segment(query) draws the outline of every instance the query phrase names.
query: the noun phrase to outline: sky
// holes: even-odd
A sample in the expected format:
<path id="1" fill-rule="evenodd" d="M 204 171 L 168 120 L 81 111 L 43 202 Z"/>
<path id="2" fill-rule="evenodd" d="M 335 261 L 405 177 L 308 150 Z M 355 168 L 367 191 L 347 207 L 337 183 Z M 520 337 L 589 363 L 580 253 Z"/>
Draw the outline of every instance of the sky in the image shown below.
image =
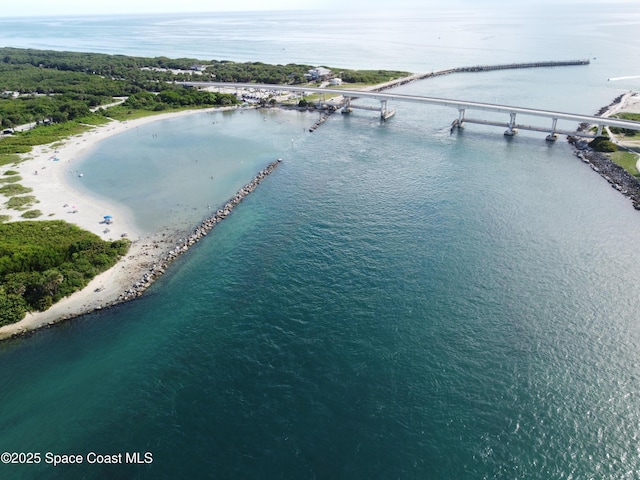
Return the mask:
<path id="1" fill-rule="evenodd" d="M 442 6 L 441 0 L 373 0 L 206 0 L 4 0 L 0 12 L 1 17 L 26 16 L 126 14 L 145 13 L 210 12 L 221 11 L 255 11 L 274 10 L 331 9 L 342 10 L 363 7 L 376 9 L 387 8 L 422 8 L 435 4 Z M 456 6 L 464 4 L 478 6 L 478 0 L 449 0 L 446 5 Z M 514 0 L 481 0 L 487 4 L 511 4 Z M 537 3 L 552 3 L 557 0 L 527 0 Z M 635 2 L 639 0 L 617 0 Z M 520 0 L 515 3 L 527 3 Z"/>
<path id="2" fill-rule="evenodd" d="M 226 11 L 235 10 L 263 10 L 300 9 L 310 5 L 318 6 L 321 2 L 314 0 L 307 0 L 303 2 L 299 0 L 188 0 L 54 0 L 20 0 L 3 2 L 0 15 L 4 17 L 17 16 L 81 15 L 111 14 L 154 13 L 192 12 Z"/>
<path id="3" fill-rule="evenodd" d="M 234 11 L 295 10 L 313 8 L 332 3 L 332 0 L 231 0 L 88 0 L 19 0 L 3 2 L 0 15 L 4 17 L 19 16 L 79 15 L 113 14 L 154 13 L 193 12 Z"/>

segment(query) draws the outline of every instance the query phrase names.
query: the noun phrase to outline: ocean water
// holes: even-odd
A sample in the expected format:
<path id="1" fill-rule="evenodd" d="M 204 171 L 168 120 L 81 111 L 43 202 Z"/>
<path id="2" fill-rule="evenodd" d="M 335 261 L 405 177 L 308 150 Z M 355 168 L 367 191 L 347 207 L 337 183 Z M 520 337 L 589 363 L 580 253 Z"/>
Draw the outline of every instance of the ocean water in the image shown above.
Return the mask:
<path id="1" fill-rule="evenodd" d="M 131 205 L 144 228 L 196 221 L 276 156 L 285 159 L 278 169 L 199 245 L 184 256 L 141 299 L 0 344 L 0 451 L 42 453 L 39 465 L 0 465 L 1 478 L 121 478 L 125 479 L 222 478 L 289 479 L 295 478 L 630 479 L 639 477 L 640 302 L 638 298 L 640 218 L 629 202 L 575 157 L 564 140 L 547 145 L 542 134 L 524 132 L 505 140 L 500 129 L 471 125 L 453 136 L 448 128 L 457 111 L 399 103 L 395 118 L 383 125 L 371 111 L 334 116 L 313 134 L 304 131 L 317 117 L 289 112 L 202 114 L 145 126 L 99 145 L 84 161 L 83 186 Z M 639 15 L 634 4 L 560 6 L 552 13 L 522 8 L 435 11 L 434 15 L 374 15 L 350 22 L 348 32 L 317 14 L 224 15 L 173 20 L 137 17 L 120 24 L 144 33 L 134 47 L 113 36 L 113 19 L 94 19 L 90 25 L 103 50 L 202 57 L 200 51 L 236 52 L 241 61 L 249 52 L 267 61 L 303 61 L 316 51 L 318 64 L 395 67 L 413 71 L 461 64 L 596 57 L 588 67 L 494 72 L 443 77 L 404 86 L 397 92 L 488 101 L 591 114 L 636 83 L 606 78 L 634 75 Z M 82 21 L 37 21 L 19 37 L 3 27 L 0 40 L 34 46 L 57 38 L 56 48 L 84 49 Z M 151 453 L 152 463 L 88 464 L 87 454 Z M 83 464 L 53 466 L 44 462 L 45 453 L 83 455 Z M 220 25 L 210 43 L 193 42 L 193 23 Z M 260 52 L 249 48 L 254 30 L 275 39 Z M 335 35 L 321 48 L 312 49 L 321 30 Z M 383 23 L 386 41 L 367 42 Z M 126 171 L 128 181 L 107 180 L 112 171 Z M 289 39 L 275 35 L 290 17 Z M 236 37 L 219 40 L 231 23 Z M 446 50 L 432 43 L 447 34 Z"/>

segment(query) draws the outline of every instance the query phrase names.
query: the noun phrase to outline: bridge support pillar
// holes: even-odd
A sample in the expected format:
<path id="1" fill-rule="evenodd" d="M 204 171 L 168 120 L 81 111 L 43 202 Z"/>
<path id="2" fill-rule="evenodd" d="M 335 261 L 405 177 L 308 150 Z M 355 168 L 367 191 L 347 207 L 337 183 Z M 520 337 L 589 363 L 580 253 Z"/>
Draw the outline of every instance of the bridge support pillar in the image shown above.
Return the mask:
<path id="1" fill-rule="evenodd" d="M 343 107 L 341 111 L 341 113 L 346 114 L 348 114 L 352 112 L 351 103 L 351 97 L 345 97 L 345 102 Z"/>
<path id="2" fill-rule="evenodd" d="M 598 124 L 597 129 L 596 136 L 601 136 L 602 134 L 603 126 L 602 124 Z"/>
<path id="3" fill-rule="evenodd" d="M 514 129 L 516 122 L 515 124 L 516 118 L 516 113 L 512 112 L 511 114 L 510 112 L 510 120 L 508 128 L 504 133 L 505 136 L 509 136 L 509 137 L 513 136 L 517 133 L 517 129 L 515 127 Z"/>
<path id="4" fill-rule="evenodd" d="M 390 110 L 387 109 L 387 100 L 381 100 L 381 108 L 380 113 L 382 122 L 383 121 L 385 121 L 392 117 L 395 113 L 395 110 L 392 109 Z"/>
<path id="5" fill-rule="evenodd" d="M 458 129 L 463 127 L 464 125 L 465 109 L 459 109 L 459 115 L 458 119 L 454 120 L 451 125 L 451 129 L 450 132 L 453 133 L 454 129 Z"/>
<path id="6" fill-rule="evenodd" d="M 546 141 L 550 142 L 554 142 L 557 138 L 557 134 L 555 133 L 557 124 L 557 118 L 553 118 L 551 131 L 550 134 L 546 137 Z"/>

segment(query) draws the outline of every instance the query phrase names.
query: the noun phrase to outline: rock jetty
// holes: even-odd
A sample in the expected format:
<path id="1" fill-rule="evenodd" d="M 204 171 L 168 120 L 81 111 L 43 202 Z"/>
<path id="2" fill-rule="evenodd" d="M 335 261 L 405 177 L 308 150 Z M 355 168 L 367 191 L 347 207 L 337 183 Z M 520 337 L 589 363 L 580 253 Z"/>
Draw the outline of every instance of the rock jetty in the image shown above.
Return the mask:
<path id="1" fill-rule="evenodd" d="M 630 199 L 635 209 L 640 211 L 640 182 L 632 175 L 623 168 L 611 160 L 606 154 L 594 151 L 585 139 L 580 137 L 569 137 L 568 142 L 574 146 L 576 156 L 585 163 L 589 164 L 592 169 L 606 180 L 611 186 Z M 620 95 L 614 99 L 610 105 L 601 108 L 596 114 L 596 116 L 601 116 L 608 112 L 623 100 L 624 95 Z M 586 131 L 590 126 L 584 123 L 579 125 L 578 132 Z"/>
<path id="2" fill-rule="evenodd" d="M 585 59 L 579 60 L 549 61 L 488 65 L 480 65 L 454 68 L 426 73 L 415 74 L 410 76 L 390 81 L 376 86 L 369 90 L 377 92 L 396 87 L 419 80 L 458 73 L 475 72 L 481 72 L 512 69 L 541 68 L 575 66 L 589 65 L 591 60 Z"/>
<path id="3" fill-rule="evenodd" d="M 318 121 L 317 121 L 309 128 L 309 132 L 313 132 L 327 120 L 336 110 L 337 109 L 333 108 L 328 110 L 322 115 Z"/>
<path id="4" fill-rule="evenodd" d="M 364 88 L 363 91 L 380 92 L 420 80 L 451 74 L 469 72 L 479 72 L 511 69 L 542 68 L 572 66 L 589 65 L 591 60 L 585 59 L 580 60 L 550 61 L 489 65 L 480 65 L 454 68 L 431 72 L 414 74 L 370 87 Z M 319 127 L 337 110 L 344 107 L 344 101 L 338 105 L 332 107 L 317 121 L 309 128 L 309 132 L 313 132 Z"/>
<path id="5" fill-rule="evenodd" d="M 138 297 L 159 277 L 164 274 L 169 265 L 181 255 L 188 251 L 192 246 L 203 238 L 219 223 L 229 216 L 233 209 L 248 195 L 253 192 L 262 181 L 275 170 L 282 160 L 278 159 L 270 164 L 259 172 L 249 183 L 244 186 L 231 198 L 211 216 L 203 221 L 188 235 L 183 238 L 179 238 L 174 246 L 161 258 L 146 271 L 139 280 L 135 282 L 132 286 L 120 295 L 115 303 L 119 303 L 131 300 Z"/>

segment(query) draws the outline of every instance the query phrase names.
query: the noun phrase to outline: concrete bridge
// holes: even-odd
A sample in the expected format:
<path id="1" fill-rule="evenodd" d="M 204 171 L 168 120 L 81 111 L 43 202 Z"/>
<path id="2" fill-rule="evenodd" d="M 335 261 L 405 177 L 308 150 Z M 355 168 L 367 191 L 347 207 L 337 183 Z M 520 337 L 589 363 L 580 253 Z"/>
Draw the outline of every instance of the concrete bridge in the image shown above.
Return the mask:
<path id="1" fill-rule="evenodd" d="M 452 108 L 458 110 L 458 118 L 454 120 L 451 126 L 452 130 L 461 127 L 466 123 L 473 123 L 506 127 L 505 135 L 510 136 L 515 135 L 519 129 L 544 132 L 548 133 L 547 140 L 552 141 L 556 139 L 558 134 L 593 138 L 602 134 L 602 130 L 605 126 L 640 131 L 640 122 L 596 116 L 585 115 L 479 102 L 374 91 L 341 89 L 335 88 L 320 88 L 304 86 L 258 84 L 250 83 L 203 82 L 184 82 L 180 84 L 191 87 L 209 87 L 247 89 L 270 91 L 282 91 L 339 95 L 345 99 L 337 106 L 343 108 L 343 112 L 348 112 L 350 108 L 362 108 L 379 110 L 382 119 L 386 119 L 393 115 L 394 111 L 388 109 L 387 103 L 391 101 L 419 103 Z M 585 132 L 558 128 L 558 124 L 560 120 L 587 124 L 596 126 L 597 130 L 595 135 Z M 470 118 L 466 115 L 468 111 L 490 112 L 508 115 L 508 119 L 503 122 Z M 517 117 L 540 117 L 550 119 L 550 124 L 548 128 L 518 123 Z M 374 99 L 380 102 L 380 109 L 371 107 L 358 106 L 351 103 L 356 98 Z"/>

